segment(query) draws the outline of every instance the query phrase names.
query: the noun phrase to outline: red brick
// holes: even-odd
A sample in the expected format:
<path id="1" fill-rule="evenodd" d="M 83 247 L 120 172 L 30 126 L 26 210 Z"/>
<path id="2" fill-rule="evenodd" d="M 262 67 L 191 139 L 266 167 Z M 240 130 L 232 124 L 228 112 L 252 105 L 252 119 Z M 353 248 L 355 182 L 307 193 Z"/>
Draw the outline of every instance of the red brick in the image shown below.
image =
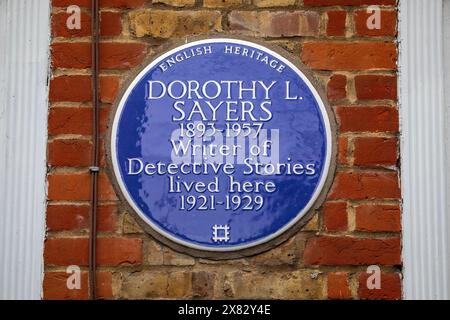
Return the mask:
<path id="1" fill-rule="evenodd" d="M 64 101 L 71 102 L 87 102 L 92 100 L 91 84 L 91 80 L 90 76 L 84 75 L 76 75 L 68 76 L 64 75 L 53 78 L 50 82 L 50 87 L 49 100 L 52 102 Z"/>
<path id="2" fill-rule="evenodd" d="M 46 220 L 46 226 L 49 231 L 61 231 L 78 230 L 87 229 L 89 226 L 89 219 L 90 207 L 87 205 L 50 205 L 47 207 Z"/>
<path id="3" fill-rule="evenodd" d="M 337 203 L 327 202 L 323 207 L 323 219 L 324 229 L 327 231 L 346 231 L 348 226 L 347 207 L 346 203 Z"/>
<path id="4" fill-rule="evenodd" d="M 338 272 L 336 273 L 329 273 L 327 280 L 327 290 L 329 299 L 351 299 L 351 291 L 349 286 L 348 273 Z"/>
<path id="5" fill-rule="evenodd" d="M 92 108 L 80 107 L 54 107 L 50 109 L 48 123 L 48 127 L 49 135 L 65 134 L 69 134 L 92 135 Z M 108 120 L 109 110 L 108 108 L 100 108 L 100 132 L 103 134 L 106 130 Z"/>
<path id="6" fill-rule="evenodd" d="M 399 119 L 398 112 L 394 107 L 376 106 L 370 107 L 360 106 L 348 107 L 344 106 L 336 107 L 336 112 L 339 124 L 339 128 L 341 132 L 391 132 L 396 133 L 399 129 Z"/>
<path id="7" fill-rule="evenodd" d="M 134 8 L 142 6 L 145 2 L 145 0 L 100 0 L 98 4 L 102 7 L 127 8 Z M 67 7 L 71 5 L 77 5 L 81 7 L 91 7 L 91 0 L 53 0 L 51 4 L 55 7 Z"/>
<path id="8" fill-rule="evenodd" d="M 365 299 L 388 300 L 397 300 L 401 299 L 401 281 L 400 274 L 396 273 L 381 273 L 381 289 L 369 289 L 367 286 L 367 278 L 372 274 L 361 273 L 359 279 L 359 283 L 358 294 L 360 299 Z"/>
<path id="9" fill-rule="evenodd" d="M 100 32 L 101 36 L 117 36 L 121 34 L 122 32 L 122 17 L 121 13 L 116 12 L 112 12 L 103 11 L 101 14 Z"/>
<path id="10" fill-rule="evenodd" d="M 359 71 L 370 70 L 396 70 L 397 52 L 396 45 L 391 42 L 328 42 L 304 42 L 301 57 L 302 61 L 313 69 L 324 70 L 340 70 Z"/>
<path id="11" fill-rule="evenodd" d="M 74 140 L 62 139 L 60 140 L 56 140 L 49 142 L 48 147 L 48 163 L 53 166 L 68 166 L 79 167 L 88 166 L 91 164 L 92 152 L 92 145 L 90 141 L 82 140 Z"/>
<path id="12" fill-rule="evenodd" d="M 45 241 L 44 256 L 44 261 L 46 265 L 60 265 L 64 266 L 69 265 L 73 265 L 84 266 L 88 264 L 88 238 L 50 238 Z"/>
<path id="13" fill-rule="evenodd" d="M 338 100 L 345 99 L 347 95 L 347 78 L 345 75 L 341 75 L 337 74 L 338 75 L 333 75 L 330 79 L 327 85 L 327 92 L 328 98 L 330 101 L 334 101 Z"/>
<path id="14" fill-rule="evenodd" d="M 77 5 L 81 7 L 90 7 L 91 5 L 91 0 L 53 0 L 52 2 L 52 6 L 55 7 L 67 7 L 71 5 Z"/>
<path id="15" fill-rule="evenodd" d="M 327 35 L 330 36 L 344 36 L 346 32 L 346 19 L 347 15 L 346 11 L 338 10 L 340 11 L 328 11 L 327 14 L 328 19 L 327 26 Z"/>
<path id="16" fill-rule="evenodd" d="M 141 64 L 147 53 L 146 45 L 142 43 L 119 43 L 105 42 L 100 44 L 100 52 L 99 61 L 101 69 L 126 69 L 134 67 Z"/>
<path id="17" fill-rule="evenodd" d="M 47 217 L 46 222 L 48 230 L 53 231 L 71 231 L 88 230 L 90 223 L 90 205 L 49 205 L 47 208 Z M 97 210 L 97 229 L 101 232 L 108 232 L 115 231 L 117 227 L 117 207 L 114 205 L 100 205 Z"/>
<path id="18" fill-rule="evenodd" d="M 98 265 L 112 266 L 116 266 L 124 264 L 138 264 L 142 262 L 142 240 L 136 238 L 114 237 L 99 237 L 97 240 L 97 261 Z M 73 265 L 86 266 L 88 263 L 88 238 L 50 238 L 45 241 L 44 257 L 46 265 L 60 265 L 58 266 Z"/>
<path id="19" fill-rule="evenodd" d="M 338 140 L 338 163 L 342 165 L 347 165 L 348 163 L 347 153 L 348 151 L 348 138 L 344 137 L 339 137 Z"/>
<path id="20" fill-rule="evenodd" d="M 67 20 L 70 15 L 65 12 L 60 12 L 52 15 L 52 33 L 54 37 L 64 37 L 68 38 L 79 37 L 86 37 L 91 36 L 91 18 L 90 14 L 83 12 L 80 13 L 80 23 L 81 21 L 80 29 L 68 29 L 66 23 L 67 25 Z M 103 11 L 105 12 L 101 12 L 100 28 L 100 32 L 101 36 L 115 36 L 120 35 L 122 30 L 121 19 L 121 14 L 116 12 L 107 12 Z"/>
<path id="21" fill-rule="evenodd" d="M 341 172 L 336 175 L 334 183 L 329 195 L 329 199 L 347 199 L 354 200 L 377 199 L 396 199 L 400 198 L 400 191 L 397 173 L 391 172 L 386 173 L 376 172 L 372 173 L 360 172 Z"/>
<path id="22" fill-rule="evenodd" d="M 387 265 L 399 265 L 401 262 L 400 238 L 372 239 L 365 239 L 349 237 L 336 237 L 322 236 L 310 238 L 307 242 L 304 253 L 304 262 L 308 265 L 368 265 L 372 264 Z"/>
<path id="23" fill-rule="evenodd" d="M 103 232 L 108 232 L 115 231 L 117 228 L 117 206 L 115 205 L 100 205 L 97 209 L 97 225 L 98 231 Z"/>
<path id="24" fill-rule="evenodd" d="M 141 43 L 114 43 L 106 42 L 100 44 L 99 52 L 100 50 L 99 63 L 101 69 L 125 69 L 137 66 L 142 62 L 146 54 L 146 45 Z M 52 45 L 52 65 L 56 68 L 74 68 L 83 69 L 91 67 L 91 44 L 88 42 L 72 43 L 56 43 Z"/>
<path id="25" fill-rule="evenodd" d="M 92 134 L 92 108 L 76 107 L 55 107 L 50 109 L 49 113 L 48 124 L 48 129 L 49 135 L 64 134 L 75 134 L 88 135 Z"/>
<path id="26" fill-rule="evenodd" d="M 365 5 L 395 5 L 397 0 L 304 0 L 303 3 L 307 6 L 333 6 L 337 5 L 342 6 L 349 6 L 356 5 L 354 6 Z"/>
<path id="27" fill-rule="evenodd" d="M 375 232 L 397 232 L 401 231 L 400 211 L 400 207 L 397 205 L 384 205 L 368 204 L 366 205 L 360 205 L 355 208 L 355 218 L 356 230 L 360 231 Z"/>
<path id="28" fill-rule="evenodd" d="M 99 195 L 99 200 L 117 200 L 118 198 L 108 177 L 105 173 L 100 173 L 99 175 L 98 188 L 99 192 L 98 197 Z"/>
<path id="29" fill-rule="evenodd" d="M 52 44 L 52 66 L 55 68 L 70 68 L 85 69 L 91 67 L 91 44 L 87 42 L 82 42 L 76 43 L 56 43 Z"/>
<path id="30" fill-rule="evenodd" d="M 91 15 L 84 12 L 80 12 L 80 29 L 67 29 L 67 19 L 72 15 L 65 12 L 60 12 L 52 14 L 52 35 L 55 37 L 64 37 L 68 38 L 77 37 L 86 37 L 91 35 Z"/>
<path id="31" fill-rule="evenodd" d="M 358 166 L 395 166 L 398 158 L 398 142 L 397 138 L 366 137 L 360 137 L 355 139 L 354 146 L 354 164 Z"/>
<path id="32" fill-rule="evenodd" d="M 116 266 L 124 264 L 138 264 L 142 263 L 142 240 L 136 238 L 114 237 L 110 237 L 104 238 L 102 237 L 97 239 L 97 263 L 100 265 Z"/>
<path id="33" fill-rule="evenodd" d="M 113 103 L 115 100 L 117 96 L 119 89 L 120 82 L 119 77 L 115 76 L 101 76 L 99 82 L 99 89 L 100 101 L 103 103 Z"/>
<path id="34" fill-rule="evenodd" d="M 380 29 L 368 29 L 367 24 L 368 18 L 374 13 L 370 12 L 368 14 L 367 10 L 358 10 L 354 12 L 354 22 L 357 36 L 395 36 L 397 33 L 397 12 L 392 10 L 380 10 L 381 16 L 380 25 Z"/>
<path id="35" fill-rule="evenodd" d="M 357 98 L 361 100 L 375 100 L 382 99 L 397 100 L 397 76 L 367 75 L 359 75 L 355 77 L 355 86 Z"/>
<path id="36" fill-rule="evenodd" d="M 90 189 L 91 177 L 89 173 L 68 173 L 64 174 L 50 174 L 48 177 L 48 200 L 64 200 L 85 201 L 90 200 L 91 193 Z M 117 197 L 107 175 L 101 172 L 99 175 L 98 195 L 100 200 L 117 200 Z"/>
<path id="37" fill-rule="evenodd" d="M 89 297 L 88 272 L 81 272 L 80 277 L 80 289 L 71 290 L 67 288 L 67 279 L 72 274 L 63 272 L 45 272 L 43 284 L 43 292 L 45 300 L 87 300 Z M 98 299 L 107 299 L 113 297 L 112 288 L 112 276 L 111 272 L 102 271 L 96 273 L 96 291 Z"/>
<path id="38" fill-rule="evenodd" d="M 125 8 L 135 8 L 143 6 L 145 4 L 145 0 L 100 0 L 100 6 L 102 7 L 106 7 Z"/>

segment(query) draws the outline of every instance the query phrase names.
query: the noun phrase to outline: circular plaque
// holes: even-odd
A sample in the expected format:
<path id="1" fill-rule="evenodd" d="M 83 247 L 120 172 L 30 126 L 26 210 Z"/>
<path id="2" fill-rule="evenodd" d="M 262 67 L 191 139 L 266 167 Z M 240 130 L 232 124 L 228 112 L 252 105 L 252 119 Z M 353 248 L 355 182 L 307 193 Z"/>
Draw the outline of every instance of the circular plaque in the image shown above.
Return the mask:
<path id="1" fill-rule="evenodd" d="M 229 252 L 254 248 L 280 236 L 296 224 L 313 208 L 322 194 L 332 168 L 333 142 L 332 127 L 327 109 L 317 90 L 297 64 L 290 61 L 282 54 L 256 43 L 237 39 L 213 38 L 186 43 L 160 55 L 140 72 L 126 89 L 117 106 L 111 132 L 111 158 L 117 184 L 128 203 L 153 233 L 173 244 L 201 251 Z"/>

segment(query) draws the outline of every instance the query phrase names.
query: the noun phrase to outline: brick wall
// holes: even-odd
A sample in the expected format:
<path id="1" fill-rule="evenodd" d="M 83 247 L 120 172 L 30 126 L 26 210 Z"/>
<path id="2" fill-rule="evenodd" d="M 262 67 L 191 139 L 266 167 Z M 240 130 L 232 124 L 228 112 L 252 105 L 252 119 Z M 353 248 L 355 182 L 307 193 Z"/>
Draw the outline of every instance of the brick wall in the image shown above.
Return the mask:
<path id="1" fill-rule="evenodd" d="M 397 16 L 395 0 L 101 0 L 100 86 L 102 149 L 99 188 L 100 204 L 98 216 L 98 291 L 101 298 L 208 298 L 369 299 L 374 298 L 397 299 L 401 297 L 400 195 L 398 169 L 398 136 L 396 27 Z M 183 255 L 162 245 L 143 232 L 129 213 L 125 212 L 108 178 L 104 142 L 111 105 L 116 99 L 119 89 L 131 72 L 167 40 L 192 35 L 209 33 L 237 34 L 261 38 L 269 43 L 278 44 L 296 55 L 310 68 L 326 90 L 338 122 L 339 138 L 338 170 L 327 201 L 302 231 L 285 243 L 269 252 L 242 259 L 217 262 Z M 92 140 L 90 74 L 90 0 L 53 0 L 52 27 L 52 72 L 49 113 L 47 239 L 45 243 L 45 257 L 44 298 L 87 299 L 88 229 L 90 180 L 88 168 L 91 162 Z M 77 3 L 82 9 L 82 30 L 67 30 L 65 7 Z M 65 269 L 69 265 L 80 265 L 82 270 L 82 290 L 67 290 Z M 382 289 L 367 290 L 365 269 L 372 263 L 382 268 Z M 382 5 L 382 23 L 380 30 L 368 30 L 366 7 L 372 4 Z"/>

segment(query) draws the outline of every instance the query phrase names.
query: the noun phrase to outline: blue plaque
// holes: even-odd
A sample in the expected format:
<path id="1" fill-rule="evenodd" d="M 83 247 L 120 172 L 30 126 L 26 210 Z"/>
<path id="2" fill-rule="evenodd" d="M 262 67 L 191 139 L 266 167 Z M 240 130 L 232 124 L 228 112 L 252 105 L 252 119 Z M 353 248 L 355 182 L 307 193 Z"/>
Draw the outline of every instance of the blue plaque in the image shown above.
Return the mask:
<path id="1" fill-rule="evenodd" d="M 238 39 L 213 38 L 186 43 L 159 56 L 141 71 L 126 89 L 117 106 L 111 132 L 111 158 L 117 183 L 125 199 L 142 220 L 158 235 L 172 243 L 199 250 L 224 252 L 248 249 L 265 243 L 285 233 L 313 208 L 323 190 L 330 171 L 333 144 L 330 120 L 324 103 L 314 86 L 297 66 L 282 55 L 262 45 Z"/>

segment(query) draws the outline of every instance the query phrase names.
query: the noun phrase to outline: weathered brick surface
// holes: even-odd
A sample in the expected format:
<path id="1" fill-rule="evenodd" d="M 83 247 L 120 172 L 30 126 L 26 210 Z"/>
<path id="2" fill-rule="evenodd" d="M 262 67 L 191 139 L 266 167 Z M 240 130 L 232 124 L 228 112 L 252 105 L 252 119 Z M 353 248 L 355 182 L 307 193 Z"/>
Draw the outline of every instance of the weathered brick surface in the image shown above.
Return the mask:
<path id="1" fill-rule="evenodd" d="M 313 69 L 324 70 L 346 70 L 351 71 L 374 70 L 393 70 L 396 68 L 397 52 L 396 45 L 391 42 L 334 42 L 324 41 L 318 42 L 304 42 L 301 58 L 302 56 L 302 61 Z"/>
<path id="2" fill-rule="evenodd" d="M 44 259 L 47 265 L 56 265 L 63 266 L 74 265 L 83 266 L 88 264 L 88 239 L 85 237 L 81 238 L 50 238 L 45 241 L 44 248 Z"/>
<path id="3" fill-rule="evenodd" d="M 134 8 L 142 6 L 146 0 L 99 0 L 100 7 L 123 8 L 123 9 L 130 8 Z M 81 7 L 91 7 L 91 0 L 54 0 L 51 4 L 55 7 L 66 7 L 72 5 L 77 5 Z"/>
<path id="4" fill-rule="evenodd" d="M 290 6 L 295 4 L 297 2 L 294 0 L 253 0 L 254 5 L 255 5 L 258 7 L 277 7 Z M 217 0 L 219 1 L 221 0 Z"/>
<path id="5" fill-rule="evenodd" d="M 100 299 L 214 299 L 218 298 L 231 299 L 397 299 L 401 298 L 401 263 L 400 252 L 401 222 L 398 143 L 399 123 L 397 101 L 397 0 L 100 0 L 101 11 L 100 32 L 100 159 L 97 258 L 99 267 L 97 289 Z M 117 196 L 110 180 L 111 169 L 106 163 L 109 117 L 122 86 L 144 61 L 160 50 L 160 45 L 189 36 L 210 34 L 249 36 L 285 48 L 310 68 L 332 108 L 337 121 L 337 172 L 326 201 L 301 231 L 276 248 L 254 256 L 233 260 L 217 261 L 195 258 L 171 249 L 147 235 Z M 87 279 L 90 183 L 89 167 L 92 163 L 91 23 L 90 8 L 92 0 L 53 0 L 51 53 L 53 74 L 50 80 L 50 103 L 48 119 L 48 201 L 46 218 L 48 234 L 44 256 L 45 269 L 43 291 L 45 299 L 88 299 Z M 371 263 L 385 266 L 381 290 L 367 290 L 365 270 Z M 65 267 L 74 264 L 83 267 L 81 291 L 67 290 Z M 78 4 L 81 8 L 81 30 L 68 30 L 66 7 Z M 368 5 L 381 5 L 381 29 L 369 30 L 367 25 Z"/>
<path id="6" fill-rule="evenodd" d="M 333 185 L 329 194 L 329 199 L 349 199 L 354 200 L 377 199 L 400 199 L 400 192 L 398 179 L 398 175 L 394 173 L 369 172 L 365 173 L 357 172 L 338 172 Z"/>
<path id="7" fill-rule="evenodd" d="M 143 263 L 153 266 L 191 266 L 195 264 L 194 258 L 188 255 L 176 252 L 168 248 L 162 246 L 154 241 L 146 241 L 144 245 L 144 252 L 146 259 Z"/>
<path id="8" fill-rule="evenodd" d="M 75 1 L 67 0 L 56 0 L 52 1 L 52 6 L 55 7 L 67 7 L 71 5 L 77 5 L 81 7 L 88 7 L 90 4 L 90 0 L 73 0 Z"/>
<path id="9" fill-rule="evenodd" d="M 77 42 L 73 43 L 53 43 L 51 50 L 52 52 L 52 66 L 55 68 L 73 68 L 84 69 L 90 67 L 91 63 L 91 46 L 89 42 Z"/>
<path id="10" fill-rule="evenodd" d="M 349 139 L 346 137 L 339 137 L 338 142 L 338 164 L 343 165 L 347 165 L 348 163 L 348 157 Z"/>
<path id="11" fill-rule="evenodd" d="M 193 294 L 192 291 L 192 274 L 188 271 L 145 271 L 131 274 L 123 274 L 124 280 L 121 287 L 120 296 L 126 299 L 143 299 L 166 298 L 191 298 Z"/>
<path id="12" fill-rule="evenodd" d="M 113 69 L 115 70 L 132 68 L 138 66 L 143 60 L 147 52 L 145 44 L 139 43 L 123 43 L 109 42 L 105 42 L 100 44 L 100 49 L 99 47 L 100 55 L 100 69 Z"/>
<path id="13" fill-rule="evenodd" d="M 47 227 L 49 231 L 75 231 L 82 230 L 87 231 L 89 228 L 90 219 L 89 221 L 90 205 L 51 205 L 47 207 L 47 218 L 46 216 Z M 113 205 L 100 205 L 97 210 L 97 229 L 101 232 L 111 232 L 116 230 L 117 226 L 117 206 Z"/>
<path id="14" fill-rule="evenodd" d="M 66 107 L 63 106 L 51 108 L 49 112 L 48 127 L 49 135 L 67 134 L 86 135 L 88 136 L 92 134 L 92 109 L 84 107 Z M 105 132 L 107 124 L 109 110 L 103 107 L 100 111 L 100 131 Z"/>
<path id="15" fill-rule="evenodd" d="M 364 5 L 395 5 L 397 0 L 304 0 L 303 3 L 307 6 L 330 6 L 339 5 L 343 6 Z"/>
<path id="16" fill-rule="evenodd" d="M 100 35 L 103 36 L 118 36 L 121 34 L 122 30 L 122 17 L 121 13 L 105 11 L 104 11 L 100 13 Z"/>
<path id="17" fill-rule="evenodd" d="M 327 280 L 327 290 L 329 299 L 350 299 L 352 295 L 349 285 L 348 274 L 340 272 L 341 273 L 329 273 Z"/>
<path id="18" fill-rule="evenodd" d="M 134 8 L 142 6 L 145 2 L 147 0 L 100 0 L 100 6 L 103 7 L 125 8 Z"/>
<path id="19" fill-rule="evenodd" d="M 370 275 L 366 273 L 362 273 L 359 278 L 358 296 L 362 299 L 389 300 L 396 300 L 401 299 L 401 281 L 400 274 L 396 273 L 381 273 L 381 285 L 380 289 L 369 289 L 367 285 L 367 280 Z"/>
<path id="20" fill-rule="evenodd" d="M 204 7 L 211 8 L 226 8 L 238 6 L 242 4 L 248 0 L 204 0 L 203 3 Z"/>
<path id="21" fill-rule="evenodd" d="M 335 10 L 331 11 L 327 11 L 327 35 L 330 36 L 344 36 L 346 33 L 346 24 L 347 12 L 342 10 Z"/>
<path id="22" fill-rule="evenodd" d="M 325 281 L 323 275 L 315 275 L 314 271 L 306 271 L 280 272 L 275 272 L 271 271 L 263 272 L 252 272 L 252 273 L 236 271 L 226 276 L 226 282 L 223 288 L 229 290 L 228 294 L 233 298 L 242 299 L 256 298 L 287 299 L 320 299 L 324 298 L 324 294 L 323 286 Z"/>
<path id="23" fill-rule="evenodd" d="M 75 300 L 85 300 L 89 298 L 88 272 L 82 272 L 81 274 L 80 289 L 71 290 L 67 288 L 67 280 L 70 274 L 62 272 L 47 272 L 44 274 L 43 287 L 43 298 L 46 300 L 64 300 L 68 299 Z M 112 288 L 112 274 L 109 272 L 97 272 L 96 277 L 97 287 L 97 295 L 99 299 L 107 299 L 113 297 Z"/>
<path id="24" fill-rule="evenodd" d="M 347 78 L 345 75 L 337 74 L 331 77 L 327 85 L 327 92 L 328 98 L 330 101 L 334 101 L 338 100 L 345 99 L 347 95 Z"/>
<path id="25" fill-rule="evenodd" d="M 152 0 L 151 2 L 155 4 L 165 4 L 170 6 L 179 7 L 185 7 L 194 6 L 195 4 L 195 0 Z"/>
<path id="26" fill-rule="evenodd" d="M 126 264 L 140 264 L 142 261 L 142 240 L 135 238 L 115 237 L 97 238 L 97 261 L 98 265 L 115 266 Z M 88 264 L 88 238 L 85 237 L 81 238 L 48 238 L 45 243 L 44 257 L 47 264 L 59 266 L 77 265 L 84 266 Z"/>
<path id="27" fill-rule="evenodd" d="M 146 48 L 145 44 L 139 43 L 126 43 L 104 42 L 99 45 L 100 55 L 100 69 L 126 69 L 134 67 L 141 63 L 146 54 Z M 88 42 L 76 42 L 72 43 L 54 43 L 52 46 L 52 66 L 56 68 L 70 68 L 83 69 L 91 67 L 91 44 Z"/>
<path id="28" fill-rule="evenodd" d="M 397 12 L 393 10 L 381 10 L 380 17 L 381 21 L 380 28 L 369 29 L 367 26 L 367 20 L 372 13 L 368 13 L 367 10 L 358 10 L 354 12 L 354 17 L 355 31 L 357 35 L 362 36 L 390 36 L 392 37 L 396 35 L 397 29 Z"/>
<path id="29" fill-rule="evenodd" d="M 263 11 L 259 12 L 255 11 L 233 11 L 229 17 L 230 30 L 234 33 L 251 36 L 262 37 L 281 37 L 304 36 L 309 36 L 318 35 L 319 31 L 319 15 L 313 12 L 301 11 L 283 12 L 285 11 Z"/>
<path id="30" fill-rule="evenodd" d="M 80 23 L 81 21 L 80 29 L 68 29 L 66 25 L 66 21 L 71 16 L 65 12 L 53 13 L 51 17 L 52 37 L 64 37 L 68 38 L 73 37 L 85 37 L 90 35 L 91 31 L 91 16 L 85 12 L 80 13 Z"/>
<path id="31" fill-rule="evenodd" d="M 130 12 L 131 30 L 138 37 L 149 36 L 157 38 L 167 38 L 201 34 L 213 32 L 222 31 L 221 19 L 221 15 L 219 11 L 176 11 L 154 10 L 142 10 L 144 11 Z"/>
<path id="32" fill-rule="evenodd" d="M 70 140 L 61 139 L 52 141 L 48 144 L 48 164 L 55 166 L 71 166 L 75 167 L 80 166 L 89 166 L 91 160 L 92 150 L 92 146 L 91 142 L 84 140 L 76 140 L 72 139 Z"/>
<path id="33" fill-rule="evenodd" d="M 55 37 L 75 38 L 76 37 L 88 37 L 91 33 L 91 17 L 89 13 L 81 12 L 80 19 L 81 22 L 80 29 L 67 29 L 66 22 L 70 14 L 63 12 L 59 12 L 52 15 L 52 35 Z M 122 17 L 120 13 L 115 12 L 103 11 L 100 16 L 100 32 L 101 36 L 117 36 L 121 34 L 122 30 Z"/>
<path id="34" fill-rule="evenodd" d="M 397 138 L 364 137 L 360 137 L 355 139 L 354 146 L 354 164 L 360 166 L 395 166 L 398 158 L 398 142 Z"/>
<path id="35" fill-rule="evenodd" d="M 256 265 L 267 266 L 293 266 L 297 264 L 300 258 L 299 251 L 299 244 L 297 239 L 290 239 L 290 240 L 276 248 L 267 252 L 258 255 L 251 259 L 251 263 Z"/>
<path id="36" fill-rule="evenodd" d="M 345 202 L 328 202 L 323 205 L 323 223 L 325 231 L 343 231 L 347 230 L 348 226 L 348 222 L 347 205 Z"/>
<path id="37" fill-rule="evenodd" d="M 355 106 L 340 106 L 336 108 L 336 114 L 341 132 L 383 132 L 396 133 L 399 129 L 399 124 L 398 111 L 396 108 L 384 106 L 363 106 L 359 107 Z"/>
<path id="38" fill-rule="evenodd" d="M 120 80 L 117 76 L 101 76 L 99 80 L 99 88 L 100 102 L 105 103 L 113 103 L 115 100 L 119 90 Z"/>
<path id="39" fill-rule="evenodd" d="M 214 296 L 214 292 L 216 280 L 216 274 L 209 272 L 201 271 L 199 272 L 194 272 L 192 275 L 192 290 L 194 298 L 211 298 Z"/>
<path id="40" fill-rule="evenodd" d="M 115 237 L 101 237 L 97 239 L 97 263 L 100 265 L 114 266 L 134 264 L 141 264 L 143 259 L 142 258 L 142 239 L 137 238 Z"/>
<path id="41" fill-rule="evenodd" d="M 50 200 L 81 201 L 86 201 L 90 199 L 90 174 L 86 172 L 87 173 L 74 173 L 52 174 L 48 176 L 48 182 L 49 186 L 48 191 L 48 197 Z M 99 173 L 99 200 L 116 200 L 117 198 L 116 194 L 107 175 L 103 173 Z"/>
<path id="42" fill-rule="evenodd" d="M 355 208 L 355 216 L 356 230 L 364 231 L 369 232 L 397 232 L 401 231 L 400 210 L 399 205 L 377 205 L 373 204 L 367 205 L 360 205 Z"/>
<path id="43" fill-rule="evenodd" d="M 381 100 L 385 99 L 392 100 L 396 100 L 397 96 L 397 80 L 396 76 L 370 75 L 359 75 L 355 77 L 355 86 L 357 98 L 361 100 Z"/>
<path id="44" fill-rule="evenodd" d="M 62 101 L 69 102 L 86 102 L 91 101 L 92 97 L 91 86 L 91 81 L 90 76 L 82 75 L 65 75 L 56 77 L 51 80 L 50 85 L 49 100 L 52 102 Z"/>
<path id="45" fill-rule="evenodd" d="M 374 264 L 385 265 L 397 265 L 401 263 L 400 250 L 400 238 L 370 239 L 365 239 L 349 237 L 334 237 L 322 236 L 311 238 L 307 243 L 304 254 L 304 260 L 307 265 L 370 265 Z"/>

